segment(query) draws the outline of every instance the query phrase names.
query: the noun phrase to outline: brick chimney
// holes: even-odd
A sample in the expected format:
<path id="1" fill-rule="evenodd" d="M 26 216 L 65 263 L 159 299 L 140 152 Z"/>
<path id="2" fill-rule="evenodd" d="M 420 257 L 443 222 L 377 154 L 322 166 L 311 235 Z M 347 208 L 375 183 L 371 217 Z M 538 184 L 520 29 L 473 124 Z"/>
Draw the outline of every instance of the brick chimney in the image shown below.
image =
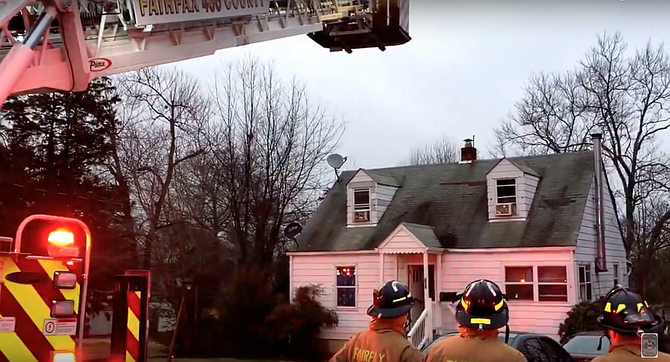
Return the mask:
<path id="1" fill-rule="evenodd" d="M 474 140 L 469 138 L 464 140 L 464 147 L 461 148 L 461 159 L 459 163 L 471 163 L 476 160 L 477 156 L 477 150 L 474 146 Z"/>

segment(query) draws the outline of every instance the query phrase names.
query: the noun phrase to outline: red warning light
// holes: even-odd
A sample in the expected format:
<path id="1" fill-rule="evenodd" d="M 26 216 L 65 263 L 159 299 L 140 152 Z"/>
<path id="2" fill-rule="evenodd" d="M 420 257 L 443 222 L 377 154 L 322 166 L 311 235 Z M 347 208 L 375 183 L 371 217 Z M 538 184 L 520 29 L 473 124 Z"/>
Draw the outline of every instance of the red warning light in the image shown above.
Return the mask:
<path id="1" fill-rule="evenodd" d="M 58 229 L 60 230 L 53 231 L 49 234 L 48 238 L 48 242 L 54 246 L 63 247 L 70 246 L 74 244 L 74 235 L 72 232 L 62 229 Z"/>

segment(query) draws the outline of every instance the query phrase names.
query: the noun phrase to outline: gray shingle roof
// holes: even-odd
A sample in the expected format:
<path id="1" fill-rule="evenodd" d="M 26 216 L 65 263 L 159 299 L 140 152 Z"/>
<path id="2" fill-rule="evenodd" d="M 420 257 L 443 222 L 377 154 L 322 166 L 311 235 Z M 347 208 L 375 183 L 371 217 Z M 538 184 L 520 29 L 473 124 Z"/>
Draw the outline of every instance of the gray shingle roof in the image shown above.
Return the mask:
<path id="1" fill-rule="evenodd" d="M 434 232 L 434 227 L 405 222 L 401 223 L 427 247 L 432 247 L 441 248 L 442 246 L 436 236 Z"/>
<path id="2" fill-rule="evenodd" d="M 378 184 L 388 186 L 398 187 L 402 184 L 393 177 L 379 172 L 375 170 L 370 170 L 360 169 L 364 172 Z"/>
<path id="3" fill-rule="evenodd" d="M 402 222 L 407 223 L 420 234 L 427 229 L 420 226 L 432 227 L 433 235 L 440 246 L 448 248 L 536 247 L 543 246 L 574 246 L 593 177 L 594 162 L 592 151 L 526 157 L 507 158 L 512 162 L 534 171 L 540 179 L 527 221 L 499 222 L 488 222 L 486 175 L 500 160 L 479 160 L 469 164 L 458 164 L 454 163 L 397 167 L 364 171 L 385 175 L 401 183 L 390 205 L 376 227 L 346 228 L 346 185 L 357 171 L 346 171 L 341 174 L 341 181 L 333 186 L 313 216 L 306 225 L 299 239 L 299 251 L 322 251 L 367 250 L 374 249 Z M 417 236 L 425 243 L 432 243 L 430 235 Z"/>

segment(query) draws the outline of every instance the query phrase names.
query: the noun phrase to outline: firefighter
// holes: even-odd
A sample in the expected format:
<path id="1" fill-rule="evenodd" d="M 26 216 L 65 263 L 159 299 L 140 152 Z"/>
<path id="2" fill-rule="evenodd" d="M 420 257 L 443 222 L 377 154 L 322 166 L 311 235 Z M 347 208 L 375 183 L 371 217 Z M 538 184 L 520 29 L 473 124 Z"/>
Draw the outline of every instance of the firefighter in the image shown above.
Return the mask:
<path id="1" fill-rule="evenodd" d="M 374 292 L 372 305 L 367 309 L 367 314 L 372 317 L 368 330 L 359 333 L 354 336 L 331 358 L 329 362 L 423 362 L 423 355 L 408 342 L 407 335 L 407 328 L 409 324 L 409 313 L 414 303 L 414 299 L 411 295 L 407 286 L 394 280 L 386 283 Z"/>
<path id="2" fill-rule="evenodd" d="M 509 310 L 503 293 L 496 284 L 488 280 L 481 279 L 473 282 L 468 285 L 461 296 L 456 309 L 456 321 L 458 325 L 459 335 L 453 336 L 437 342 L 430 348 L 426 357 L 425 362 L 441 362 L 445 361 L 464 362 L 527 362 L 525 355 L 498 339 L 498 329 L 506 326 L 506 341 L 509 333 L 508 323 L 509 319 Z"/>
<path id="3" fill-rule="evenodd" d="M 606 337 L 610 339 L 611 345 L 607 354 L 593 359 L 592 362 L 608 362 L 645 361 L 641 356 L 642 347 L 641 333 L 658 333 L 661 338 L 664 328 L 664 323 L 658 316 L 654 314 L 642 296 L 629 289 L 617 285 L 606 295 L 603 314 L 598 317 L 598 322 L 603 326 Z M 658 361 L 670 362 L 670 355 L 658 351 Z M 656 344 L 649 346 L 652 352 L 658 350 L 659 339 Z"/>

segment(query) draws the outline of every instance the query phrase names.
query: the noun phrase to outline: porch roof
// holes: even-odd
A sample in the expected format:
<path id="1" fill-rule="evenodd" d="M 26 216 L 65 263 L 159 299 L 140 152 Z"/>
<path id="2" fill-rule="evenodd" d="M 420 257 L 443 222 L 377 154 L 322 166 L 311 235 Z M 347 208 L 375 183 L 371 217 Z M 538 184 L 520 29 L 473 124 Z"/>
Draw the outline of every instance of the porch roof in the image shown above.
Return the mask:
<path id="1" fill-rule="evenodd" d="M 381 253 L 391 254 L 418 253 L 422 253 L 426 251 L 438 252 L 442 252 L 442 247 L 434 232 L 433 227 L 429 226 L 405 222 L 401 222 L 389 235 L 376 249 Z"/>

